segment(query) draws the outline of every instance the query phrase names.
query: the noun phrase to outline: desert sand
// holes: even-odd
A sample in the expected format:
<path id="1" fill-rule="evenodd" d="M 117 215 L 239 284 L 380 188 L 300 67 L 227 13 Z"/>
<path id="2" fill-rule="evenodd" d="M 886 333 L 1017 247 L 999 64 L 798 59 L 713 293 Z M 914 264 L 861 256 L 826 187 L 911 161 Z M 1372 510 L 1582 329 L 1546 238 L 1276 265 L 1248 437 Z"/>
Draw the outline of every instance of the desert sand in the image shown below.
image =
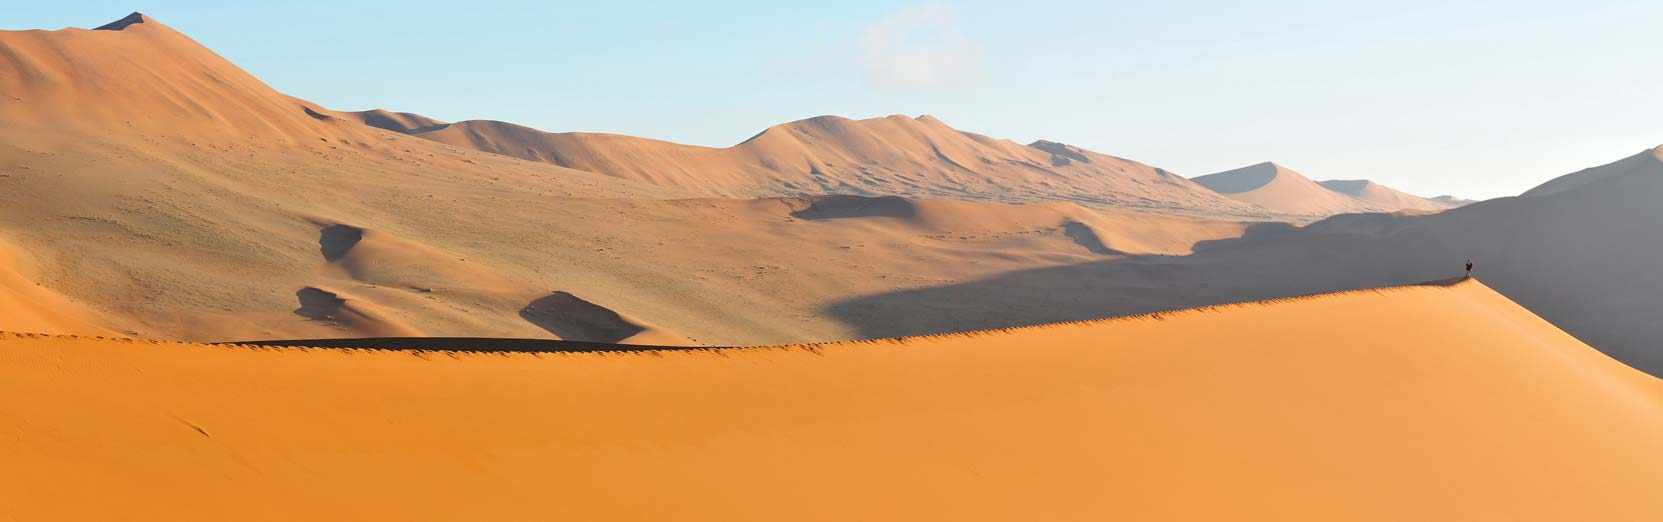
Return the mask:
<path id="1" fill-rule="evenodd" d="M 591 133 L 551 133 L 500 121 L 474 120 L 448 124 L 414 114 L 375 110 L 333 114 L 381 128 L 453 145 L 668 187 L 703 197 L 745 198 L 787 196 L 806 193 L 937 198 L 1015 203 L 1070 201 L 1093 206 L 1144 210 L 1209 217 L 1264 218 L 1266 210 L 1216 195 L 1184 178 L 1153 166 L 1043 140 L 1027 145 L 957 130 L 930 116 L 892 116 L 859 120 L 827 115 L 773 126 L 741 143 L 727 148 L 699 147 L 622 135 Z"/>
<path id="2" fill-rule="evenodd" d="M 799 195 L 741 199 L 700 198 L 691 191 L 452 146 L 363 124 L 419 129 L 441 124 L 410 114 L 368 113 L 350 117 L 280 93 L 154 18 L 135 16 L 112 30 L 0 31 L 0 46 L 18 59 L 0 62 L 0 121 L 0 234 L 33 261 L 17 284 L 61 297 L 84 321 L 50 328 L 16 314 L 0 318 L 0 329 L 119 334 L 147 338 L 214 340 L 412 335 L 562 338 L 562 333 L 600 336 L 581 340 L 701 344 L 767 344 L 848 339 L 858 331 L 826 312 L 828 306 L 851 297 L 964 282 L 1005 272 L 1143 254 L 1181 255 L 1206 242 L 1238 236 L 1248 225 L 1225 218 L 1183 217 L 1139 211 L 1177 202 L 1097 209 L 1052 196 L 1026 205 L 913 197 Z M 911 118 L 870 123 L 908 146 L 896 169 L 932 142 L 964 161 L 1005 149 L 1051 163 L 1051 152 L 967 135 Z M 1059 153 L 1134 172 L 1126 175 L 1237 209 L 1245 208 L 1153 168 L 1047 144 Z M 871 154 L 892 153 L 890 145 L 853 137 Z M 638 340 L 613 338 L 635 328 L 648 335 Z"/>
<path id="3" fill-rule="evenodd" d="M 934 337 L 767 348 L 617 353 L 512 354 L 241 347 L 19 335 L 0 336 L 0 396 L 30 397 L 0 406 L 1 504 L 16 519 L 433 519 L 780 520 L 923 519 L 972 520 L 1652 520 L 1663 516 L 1663 498 L 1651 493 L 1663 471 L 1663 425 L 1663 383 L 1609 359 L 1475 281 L 1332 294 L 1121 319 Z"/>
<path id="4" fill-rule="evenodd" d="M 207 341 L 411 335 L 513 337 L 705 345 L 776 344 L 945 332 L 1082 319 L 1450 277 L 1468 256 L 1498 290 L 1609 354 L 1648 371 L 1663 372 L 1663 355 L 1649 340 L 1663 336 L 1650 318 L 1663 289 L 1654 275 L 1659 220 L 1649 197 L 1663 168 L 1656 151 L 1550 182 L 1520 198 L 1505 198 L 1430 215 L 1348 214 L 1300 226 L 1329 214 L 1380 210 L 1270 163 L 1203 179 L 1229 198 L 1154 167 L 1049 141 L 1021 145 L 954 130 L 933 118 L 813 119 L 775 127 L 738 146 L 712 150 L 617 136 L 503 131 L 529 144 L 590 143 L 532 161 L 483 151 L 479 143 L 411 137 L 481 128 L 481 124 L 448 124 L 409 113 L 333 111 L 279 92 L 155 19 L 138 16 L 104 30 L 0 31 L 6 74 L 0 74 L 0 233 L 7 245 L 5 329 Z"/>

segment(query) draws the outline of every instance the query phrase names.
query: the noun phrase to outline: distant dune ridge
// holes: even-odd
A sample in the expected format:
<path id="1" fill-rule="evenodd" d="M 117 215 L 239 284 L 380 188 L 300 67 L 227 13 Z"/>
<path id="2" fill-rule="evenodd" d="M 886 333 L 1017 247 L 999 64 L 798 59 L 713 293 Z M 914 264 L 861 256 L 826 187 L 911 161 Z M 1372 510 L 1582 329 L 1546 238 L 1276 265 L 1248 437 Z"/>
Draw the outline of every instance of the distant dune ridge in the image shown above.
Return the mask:
<path id="1" fill-rule="evenodd" d="M 277 519 L 871 520 L 875 519 L 990 520 L 1655 520 L 1663 517 L 1663 438 L 1663 382 L 1618 364 L 1474 281 L 1326 295 L 1133 318 L 911 339 L 772 348 L 639 353 L 503 354 L 250 348 L 0 334 L 0 396 L 30 398 L 8 402 L 0 419 L 8 470 L 0 475 L 0 505 L 19 520 L 98 520 L 153 516 L 174 520 Z"/>
<path id="2" fill-rule="evenodd" d="M 1197 183 L 1222 194 L 1283 215 L 1324 217 L 1349 213 L 1414 211 L 1419 212 L 1435 212 L 1459 206 L 1464 202 L 1452 198 L 1447 200 L 1424 198 L 1401 192 L 1368 180 L 1332 180 L 1316 182 L 1293 170 L 1271 161 L 1194 178 Z"/>
<path id="3" fill-rule="evenodd" d="M 1333 191 L 1345 194 L 1386 211 L 1415 211 L 1434 212 L 1462 205 L 1459 200 L 1452 199 L 1425 198 L 1402 192 L 1379 184 L 1369 180 L 1327 180 L 1319 182 L 1320 185 Z"/>
<path id="4" fill-rule="evenodd" d="M 664 186 L 707 197 L 761 197 L 817 193 L 950 198 L 1007 202 L 1076 201 L 1083 204 L 1209 215 L 1256 216 L 1264 212 L 1213 194 L 1183 178 L 1152 166 L 1043 140 L 1030 146 L 955 130 L 934 117 L 893 116 L 861 120 L 824 116 L 774 126 L 735 146 L 724 148 L 699 147 L 613 134 L 545 132 L 505 122 L 476 120 L 441 125 L 412 114 L 376 110 L 339 114 L 377 127 L 454 145 Z"/>

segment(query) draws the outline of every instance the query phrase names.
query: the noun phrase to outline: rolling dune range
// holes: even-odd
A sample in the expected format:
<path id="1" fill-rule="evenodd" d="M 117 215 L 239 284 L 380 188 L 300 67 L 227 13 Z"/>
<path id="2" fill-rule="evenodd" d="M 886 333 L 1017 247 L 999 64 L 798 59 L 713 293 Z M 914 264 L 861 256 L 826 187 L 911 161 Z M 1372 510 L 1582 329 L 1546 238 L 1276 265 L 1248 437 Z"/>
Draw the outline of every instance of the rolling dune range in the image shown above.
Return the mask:
<path id="1" fill-rule="evenodd" d="M 1019 205 L 912 198 L 802 195 L 755 199 L 699 199 L 683 190 L 450 146 L 379 129 L 276 91 L 192 40 L 151 18 L 135 15 L 104 30 L 2 31 L 0 147 L 0 235 L 31 263 L 27 284 L 64 299 L 32 299 L 27 307 L 72 310 L 80 323 L 46 328 L 19 312 L 0 317 L 0 329 L 111 332 L 142 337 L 209 340 L 402 334 L 549 337 L 635 329 L 663 342 L 758 344 L 848 338 L 853 332 L 824 312 L 826 305 L 852 296 L 962 281 L 1007 271 L 1143 253 L 1183 253 L 1199 242 L 1237 235 L 1246 225 L 1225 220 L 1189 219 L 1053 201 Z M 1229 205 L 1186 181 L 1139 166 L 1139 171 Z M 967 135 L 936 129 L 929 139 L 971 140 Z"/>

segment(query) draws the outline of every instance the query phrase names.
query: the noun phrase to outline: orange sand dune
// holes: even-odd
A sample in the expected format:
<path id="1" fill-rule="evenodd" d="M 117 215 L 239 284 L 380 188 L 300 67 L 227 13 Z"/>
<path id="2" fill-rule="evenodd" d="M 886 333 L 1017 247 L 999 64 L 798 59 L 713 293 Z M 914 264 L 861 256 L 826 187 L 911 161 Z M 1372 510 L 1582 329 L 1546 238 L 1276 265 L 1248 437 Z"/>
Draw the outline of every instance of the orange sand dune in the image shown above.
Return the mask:
<path id="1" fill-rule="evenodd" d="M 509 354 L 254 348 L 0 335 L 0 396 L 29 398 L 0 403 L 1 510 L 13 519 L 334 520 L 582 519 L 587 520 L 1655 520 L 1663 518 L 1663 438 L 1663 383 L 1610 360 L 1475 281 L 1374 290 L 1129 318 L 962 335 L 797 347 L 637 353 Z"/>
<path id="2" fill-rule="evenodd" d="M 1200 215 L 1265 216 L 1264 210 L 1221 197 L 1183 178 L 1152 166 L 1042 140 L 1029 146 L 957 130 L 932 117 L 893 116 L 860 120 L 823 116 L 774 126 L 735 146 L 724 148 L 699 147 L 620 135 L 588 133 L 551 133 L 503 122 L 478 120 L 444 124 L 418 115 L 375 111 L 332 113 L 377 127 L 454 145 L 670 187 L 690 193 L 718 197 L 763 197 L 809 193 L 883 195 L 1014 202 L 1059 201 Z"/>
<path id="3" fill-rule="evenodd" d="M 1435 212 L 1459 206 L 1464 202 L 1452 198 L 1444 199 L 1424 198 L 1396 190 L 1368 180 L 1327 180 L 1318 182 L 1324 188 L 1350 196 L 1385 211 L 1412 211 Z"/>
<path id="4" fill-rule="evenodd" d="M 1329 189 L 1292 170 L 1275 163 L 1266 162 L 1232 170 L 1196 177 L 1193 181 L 1226 196 L 1283 214 L 1305 216 L 1328 216 L 1338 214 L 1362 212 L 1378 212 L 1386 209 Z"/>

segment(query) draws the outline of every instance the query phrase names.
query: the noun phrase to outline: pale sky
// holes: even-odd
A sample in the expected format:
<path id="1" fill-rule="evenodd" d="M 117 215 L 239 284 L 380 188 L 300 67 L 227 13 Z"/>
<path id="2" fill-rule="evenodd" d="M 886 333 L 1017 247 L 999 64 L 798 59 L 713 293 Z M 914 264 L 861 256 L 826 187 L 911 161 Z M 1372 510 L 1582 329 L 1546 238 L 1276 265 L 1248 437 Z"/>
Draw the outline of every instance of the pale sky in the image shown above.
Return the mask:
<path id="1" fill-rule="evenodd" d="M 94 27 L 137 9 L 184 32 L 287 93 L 339 109 L 389 108 L 451 120 L 482 118 L 510 121 L 548 130 L 614 132 L 710 146 L 732 145 L 773 124 L 827 113 L 852 117 L 931 114 L 960 129 L 1027 142 L 1041 137 L 1150 163 L 1191 177 L 1271 159 L 1317 179 L 1368 178 L 1417 194 L 1489 197 L 1515 194 L 1554 176 L 1621 158 L 1663 143 L 1663 105 L 1653 100 L 1663 78 L 1657 51 L 1663 44 L 1663 1 L 1372 2 L 969 1 L 881 2 L 699 2 L 668 6 L 629 2 L 561 2 L 313 1 L 254 6 L 201 1 L 25 2 L 0 12 L 0 28 Z"/>

